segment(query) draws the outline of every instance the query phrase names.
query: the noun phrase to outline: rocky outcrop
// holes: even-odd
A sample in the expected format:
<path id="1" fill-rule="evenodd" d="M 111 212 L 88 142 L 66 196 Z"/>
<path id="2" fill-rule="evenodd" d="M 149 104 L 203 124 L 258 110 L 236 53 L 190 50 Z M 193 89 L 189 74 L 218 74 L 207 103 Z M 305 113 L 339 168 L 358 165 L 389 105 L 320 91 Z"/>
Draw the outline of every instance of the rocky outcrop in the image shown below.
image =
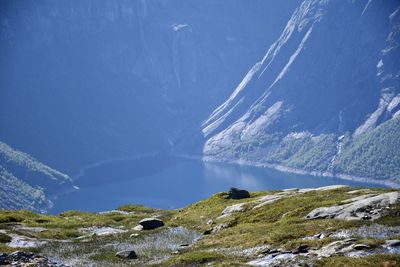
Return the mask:
<path id="1" fill-rule="evenodd" d="M 359 220 L 363 219 L 370 220 L 374 220 L 379 218 L 385 213 L 385 209 L 389 206 L 400 202 L 400 192 L 390 192 L 377 195 L 372 194 L 364 195 L 357 197 L 345 201 L 343 202 L 348 204 L 339 205 L 328 207 L 322 207 L 315 209 L 309 213 L 306 217 L 308 219 L 323 219 L 328 218 L 332 219 L 355 220 Z"/>
<path id="2" fill-rule="evenodd" d="M 296 188 L 286 189 L 276 193 L 270 194 L 257 198 L 256 200 L 232 205 L 225 208 L 217 219 L 222 219 L 230 216 L 235 213 L 244 211 L 249 208 L 258 209 L 266 205 L 271 204 L 277 201 L 285 198 L 307 193 L 311 192 L 322 191 L 326 191 L 340 189 L 348 186 L 342 185 L 332 185 L 328 186 L 313 188 L 306 188 L 300 189 Z"/>
<path id="3" fill-rule="evenodd" d="M 125 251 L 121 251 L 116 253 L 116 257 L 131 259 L 137 259 L 137 253 L 136 255 L 135 251 L 131 250 L 127 250 Z"/>
<path id="4" fill-rule="evenodd" d="M 229 216 L 233 213 L 237 212 L 241 212 L 245 210 L 246 208 L 246 203 L 239 203 L 241 204 L 237 204 L 226 207 L 222 212 L 222 215 L 217 219 L 221 219 L 225 217 Z"/>
<path id="5" fill-rule="evenodd" d="M 0 253 L 0 265 L 11 266 L 26 267 L 30 266 L 51 267 L 66 267 L 66 265 L 65 265 L 51 261 L 48 259 L 39 255 L 29 252 L 16 251 L 16 252 L 8 254 L 6 253 Z"/>
<path id="6" fill-rule="evenodd" d="M 91 227 L 78 229 L 83 233 L 88 234 L 94 234 L 99 236 L 103 236 L 117 234 L 127 232 L 127 230 L 110 227 L 98 227 L 95 226 Z"/>

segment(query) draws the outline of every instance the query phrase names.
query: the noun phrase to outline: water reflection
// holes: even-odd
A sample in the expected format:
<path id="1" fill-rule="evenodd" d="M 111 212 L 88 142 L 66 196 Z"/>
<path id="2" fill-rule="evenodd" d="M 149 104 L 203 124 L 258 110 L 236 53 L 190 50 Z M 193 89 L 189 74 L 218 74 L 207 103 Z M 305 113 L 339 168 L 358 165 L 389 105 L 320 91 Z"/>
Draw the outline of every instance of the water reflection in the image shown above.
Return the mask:
<path id="1" fill-rule="evenodd" d="M 265 168 L 217 163 L 205 163 L 199 160 L 187 159 L 162 155 L 145 158 L 106 163 L 86 168 L 84 173 L 75 183 L 80 187 L 79 191 L 63 195 L 56 201 L 53 213 L 74 209 L 93 211 L 110 210 L 125 204 L 142 204 L 153 207 L 162 208 L 179 208 L 208 197 L 217 192 L 226 191 L 231 187 L 243 188 L 251 191 L 275 189 L 316 187 L 337 184 L 345 184 L 355 186 L 375 186 L 370 184 L 347 181 L 334 178 L 320 177 L 285 173 Z"/>

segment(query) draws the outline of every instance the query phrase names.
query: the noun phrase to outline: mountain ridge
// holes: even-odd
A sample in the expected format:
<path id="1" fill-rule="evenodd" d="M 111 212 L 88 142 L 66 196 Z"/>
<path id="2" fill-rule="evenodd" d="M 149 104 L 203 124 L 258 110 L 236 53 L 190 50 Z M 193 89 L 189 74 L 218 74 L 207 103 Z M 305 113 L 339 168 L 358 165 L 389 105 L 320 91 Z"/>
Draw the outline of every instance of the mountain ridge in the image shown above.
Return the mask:
<path id="1" fill-rule="evenodd" d="M 400 166 L 397 143 L 393 148 L 395 156 L 387 172 L 377 172 L 389 166 L 376 161 L 372 162 L 373 168 L 366 172 L 358 167 L 347 168 L 341 156 L 362 140 L 368 139 L 367 134 L 372 131 L 388 130 L 388 127 L 377 127 L 390 120 L 392 127 L 398 128 L 400 90 L 399 81 L 399 6 L 394 2 L 382 6 L 376 1 L 370 1 L 366 4 L 362 1 L 347 1 L 343 3 L 332 1 L 317 1 L 309 0 L 302 3 L 293 14 L 278 40 L 272 44 L 263 58 L 253 66 L 228 99 L 211 114 L 202 125 L 203 133 L 206 140 L 203 149 L 203 153 L 206 159 L 242 160 L 262 164 L 278 164 L 290 168 L 300 169 L 309 173 L 316 172 L 328 172 L 339 175 L 358 176 L 379 179 L 387 179 L 398 182 Z M 391 140 L 379 140 L 386 149 Z M 394 131 L 390 138 L 398 139 L 400 136 Z M 359 157 L 357 165 L 366 166 Z M 387 137 L 383 132 L 375 137 Z M 342 146 L 345 139 L 347 146 Z"/>

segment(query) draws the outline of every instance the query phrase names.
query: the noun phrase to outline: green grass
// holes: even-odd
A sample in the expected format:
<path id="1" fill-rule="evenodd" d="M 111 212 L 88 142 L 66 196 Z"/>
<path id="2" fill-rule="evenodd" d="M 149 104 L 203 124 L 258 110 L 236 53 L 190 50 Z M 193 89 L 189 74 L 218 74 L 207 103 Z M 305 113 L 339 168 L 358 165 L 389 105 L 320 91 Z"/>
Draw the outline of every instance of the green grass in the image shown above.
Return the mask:
<path id="1" fill-rule="evenodd" d="M 159 215 L 161 219 L 168 220 L 176 211 L 162 210 L 158 210 L 147 208 L 141 206 L 137 206 L 136 211 L 128 214 L 123 214 L 116 212 L 101 214 L 77 211 L 70 211 L 64 212 L 58 215 L 54 215 L 36 214 L 32 212 L 23 210 L 9 211 L 0 210 L 0 225 L 5 226 L 5 225 L 19 223 L 25 226 L 36 227 L 43 227 L 47 229 L 46 231 L 35 233 L 31 237 L 51 239 L 66 239 L 73 238 L 83 235 L 79 232 L 79 228 L 95 226 L 99 227 L 103 226 L 132 228 L 137 225 L 140 220 L 146 217 Z"/>
<path id="2" fill-rule="evenodd" d="M 164 262 L 163 265 L 168 266 L 197 266 L 204 265 L 207 263 L 219 261 L 220 262 L 224 260 L 225 256 L 221 254 L 215 252 L 201 251 L 191 251 L 189 252 L 178 256 Z"/>
<path id="3" fill-rule="evenodd" d="M 373 223 L 368 221 L 350 221 L 326 219 L 308 220 L 304 218 L 310 211 L 318 207 L 342 204 L 343 200 L 355 197 L 361 194 L 347 194 L 355 188 L 346 187 L 322 192 L 314 191 L 285 198 L 257 209 L 253 209 L 258 198 L 279 191 L 257 192 L 251 193 L 251 198 L 238 200 L 227 199 L 227 193 L 217 193 L 209 198 L 178 210 L 157 210 L 138 205 L 127 205 L 117 208 L 128 213 L 112 212 L 103 214 L 75 211 L 69 211 L 56 215 L 37 214 L 27 211 L 0 211 L 0 227 L 9 230 L 16 224 L 34 227 L 44 227 L 47 231 L 22 233 L 32 237 L 61 240 L 71 239 L 75 242 L 67 243 L 53 241 L 40 248 L 41 252 L 51 255 L 62 253 L 63 257 L 70 258 L 79 255 L 99 266 L 124 266 L 135 265 L 140 266 L 160 255 L 167 260 L 161 264 L 168 266 L 199 266 L 211 263 L 216 266 L 245 266 L 245 263 L 255 257 L 239 256 L 222 252 L 226 250 L 242 250 L 263 245 L 290 250 L 295 249 L 300 245 L 307 244 L 310 248 L 317 249 L 332 242 L 333 238 L 325 238 L 321 240 L 303 240 L 304 237 L 312 236 L 322 232 L 326 234 Z M 170 241 L 176 236 L 163 232 L 169 227 L 180 226 L 200 232 L 210 228 L 207 222 L 211 219 L 215 222 L 214 226 L 223 223 L 228 224 L 226 228 L 217 233 L 205 236 L 194 245 L 173 255 L 171 249 L 157 247 L 153 243 Z M 86 240 L 82 241 L 76 237 L 84 235 L 78 228 L 93 226 L 121 227 L 129 232 L 108 236 L 86 236 Z M 139 237 L 129 238 L 130 234 L 135 233 L 132 229 L 141 219 L 158 215 L 165 222 L 166 227 L 150 231 L 141 231 Z M 364 266 L 364 259 L 350 259 L 346 257 L 335 257 L 318 261 L 318 266 Z M 373 222 L 390 226 L 400 226 L 400 205 L 393 205 L 385 217 Z M 121 249 L 126 249 L 134 245 L 139 249 L 139 259 L 132 261 L 116 258 L 115 253 Z M 226 207 L 240 203 L 246 203 L 246 211 L 234 213 L 225 219 L 217 219 Z M 394 261 L 398 264 L 398 258 L 388 255 L 374 255 L 368 263 L 372 263 L 381 264 Z M 356 242 L 376 246 L 383 244 L 382 239 L 360 239 Z M 0 243 L 0 251 L 14 251 Z M 377 192 L 386 192 L 394 189 L 373 189 Z M 177 244 L 185 243 L 184 239 L 176 239 Z"/>
<path id="4" fill-rule="evenodd" d="M 318 192 L 311 192 L 283 199 L 255 210 L 251 209 L 256 204 L 250 203 L 246 211 L 232 214 L 229 220 L 229 227 L 217 234 L 211 235 L 199 243 L 209 247 L 228 246 L 236 246 L 251 247 L 263 244 L 284 244 L 291 241 L 319 233 L 328 229 L 332 232 L 338 229 L 343 229 L 365 224 L 364 222 L 355 221 L 323 220 L 307 220 L 303 218 L 312 210 L 318 207 L 334 205 L 339 204 L 342 200 L 353 197 L 346 193 L 351 188 L 344 188 L 342 189 L 327 191 L 322 194 Z M 252 194 L 250 199 L 236 201 L 227 199 L 224 193 L 217 194 L 206 200 L 194 204 L 183 210 L 175 217 L 173 217 L 171 221 L 177 224 L 196 227 L 203 230 L 208 228 L 206 222 L 210 219 L 216 219 L 225 207 L 237 203 L 254 201 L 258 197 L 267 193 L 258 192 Z"/>
<path id="5" fill-rule="evenodd" d="M 0 243 L 7 243 L 11 242 L 12 238 L 8 235 L 3 233 L 0 233 Z"/>

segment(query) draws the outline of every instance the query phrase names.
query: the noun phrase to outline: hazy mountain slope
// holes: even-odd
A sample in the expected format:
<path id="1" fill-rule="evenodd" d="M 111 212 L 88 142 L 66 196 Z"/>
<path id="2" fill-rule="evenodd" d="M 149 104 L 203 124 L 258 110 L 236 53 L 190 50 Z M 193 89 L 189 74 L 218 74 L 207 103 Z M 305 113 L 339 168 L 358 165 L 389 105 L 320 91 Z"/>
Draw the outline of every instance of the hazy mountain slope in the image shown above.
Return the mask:
<path id="1" fill-rule="evenodd" d="M 72 183 L 71 178 L 67 175 L 57 171 L 38 161 L 29 155 L 20 151 L 14 149 L 0 141 L 0 208 L 5 209 L 27 209 L 39 211 L 43 211 L 52 206 L 52 199 L 58 194 L 74 189 Z"/>
<path id="2" fill-rule="evenodd" d="M 379 179 L 396 179 L 400 168 L 398 162 L 389 164 L 378 162 L 363 170 L 342 165 L 342 142 L 347 135 L 346 151 L 351 151 L 361 143 L 370 148 L 380 143 L 381 148 L 379 152 L 383 153 L 387 150 L 386 145 L 400 138 L 400 132 L 391 131 L 392 134 L 381 134 L 379 141 L 363 136 L 385 121 L 394 120 L 391 124 L 396 125 L 400 107 L 399 62 L 399 4 L 396 0 L 383 3 L 376 1 L 319 1 L 307 0 L 302 3 L 293 14 L 278 40 L 272 44 L 264 57 L 254 65 L 228 99 L 210 115 L 203 125 L 203 133 L 207 140 L 203 149 L 206 158 L 232 160 L 242 160 L 252 163 L 278 164 L 311 172 L 336 172 Z M 351 160 L 361 166 L 368 164 L 362 157 L 356 157 Z M 400 147 L 394 147 L 393 153 L 399 156 Z M 378 158 L 386 156 L 382 154 Z"/>
<path id="3" fill-rule="evenodd" d="M 258 56 L 277 36 L 298 2 L 267 1 L 259 0 L 249 2 L 244 0 L 222 1 L 207 0 L 203 1 L 132 1 L 116 0 L 104 1 L 82 0 L 56 1 L 23 1 L 5 0 L 0 2 L 0 69 L 1 98 L 0 103 L 0 139 L 37 157 L 58 169 L 73 173 L 81 167 L 98 161 L 169 149 L 188 137 L 201 133 L 200 121 L 228 95 L 229 91 Z M 260 27 L 266 32 L 260 35 Z"/>

